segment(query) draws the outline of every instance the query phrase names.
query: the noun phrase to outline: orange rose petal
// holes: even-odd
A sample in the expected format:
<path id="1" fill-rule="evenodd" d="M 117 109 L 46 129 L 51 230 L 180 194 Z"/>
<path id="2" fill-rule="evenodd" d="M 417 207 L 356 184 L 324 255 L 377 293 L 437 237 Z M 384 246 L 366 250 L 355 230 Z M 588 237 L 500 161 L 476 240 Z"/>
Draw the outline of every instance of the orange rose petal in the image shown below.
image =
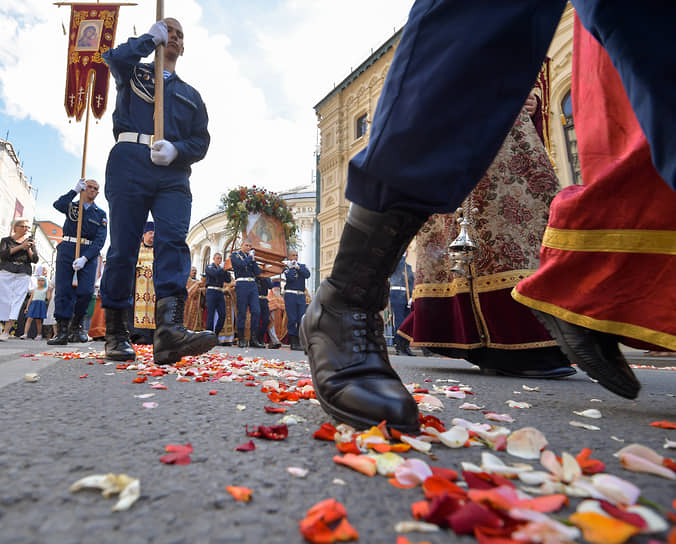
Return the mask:
<path id="1" fill-rule="evenodd" d="M 396 444 L 390 445 L 390 451 L 392 452 L 396 452 L 401 453 L 409 451 L 411 448 L 410 444 L 402 443 L 398 443 L 400 444 Z"/>
<path id="2" fill-rule="evenodd" d="M 357 455 L 361 454 L 361 451 L 356 444 L 356 438 L 348 442 L 336 442 L 336 446 L 338 450 L 342 453 L 356 454 Z"/>
<path id="3" fill-rule="evenodd" d="M 676 462 L 669 458 L 664 458 L 662 461 L 662 465 L 667 468 L 668 468 L 673 471 L 676 472 Z"/>
<path id="4" fill-rule="evenodd" d="M 667 540 L 667 544 L 676 544 L 676 527 L 674 527 L 670 532 L 668 535 Z"/>
<path id="5" fill-rule="evenodd" d="M 343 457 L 339 456 L 334 456 L 333 459 L 335 463 L 344 465 L 364 474 L 371 477 L 376 474 L 376 460 L 365 455 L 356 455 L 351 453 L 347 453 Z"/>
<path id="6" fill-rule="evenodd" d="M 636 534 L 639 533 L 640 529 L 623 521 L 608 517 L 595 512 L 580 512 L 572 514 L 568 520 L 581 529 L 584 539 L 594 544 L 621 544 Z"/>
<path id="7" fill-rule="evenodd" d="M 507 510 L 514 506 L 518 503 L 518 497 L 514 489 L 506 486 L 484 490 L 478 489 L 471 489 L 466 493 L 469 499 L 486 506 L 501 510 Z"/>
<path id="8" fill-rule="evenodd" d="M 599 473 L 605 471 L 605 464 L 601 461 L 591 458 L 592 449 L 588 448 L 583 448 L 575 458 L 580 467 L 585 475 L 590 475 Z"/>
<path id="9" fill-rule="evenodd" d="M 657 421 L 650 423 L 650 426 L 667 429 L 676 429 L 676 422 L 672 422 L 663 420 L 661 421 Z"/>
<path id="10" fill-rule="evenodd" d="M 311 524 L 304 523 L 304 519 L 299 523 L 301 533 L 305 539 L 314 544 L 330 544 L 335 542 L 333 532 L 323 521 L 319 520 Z"/>
<path id="11" fill-rule="evenodd" d="M 316 518 L 317 519 L 323 519 L 326 523 L 331 523 L 347 516 L 347 512 L 342 504 L 333 498 L 331 498 L 319 502 L 312 506 L 306 513 L 306 519 Z"/>
<path id="12" fill-rule="evenodd" d="M 512 527 L 496 529 L 485 527 L 474 527 L 474 535 L 477 540 L 478 544 L 523 544 L 523 542 L 514 540 L 509 537 L 514 530 L 514 528 Z"/>
<path id="13" fill-rule="evenodd" d="M 251 498 L 252 490 L 248 488 L 239 486 L 226 486 L 226 490 L 233 496 L 235 500 L 244 502 L 248 502 Z"/>
<path id="14" fill-rule="evenodd" d="M 568 497 L 563 494 L 553 494 L 551 495 L 541 496 L 530 499 L 520 501 L 515 505 L 520 508 L 524 508 L 543 513 L 549 513 L 557 511 L 568 504 Z"/>
<path id="15" fill-rule="evenodd" d="M 424 519 L 428 516 L 430 507 L 430 503 L 426 500 L 416 501 L 416 502 L 412 503 L 411 508 L 412 514 L 415 519 L 419 520 Z"/>
<path id="16" fill-rule="evenodd" d="M 433 475 L 437 476 L 444 479 L 451 481 L 456 481 L 458 478 L 458 473 L 454 470 L 442 467 L 437 467 L 431 466 L 431 468 Z"/>
<path id="17" fill-rule="evenodd" d="M 425 481 L 421 484 L 426 498 L 431 499 L 438 497 L 445 493 L 452 497 L 459 498 L 464 498 L 468 495 L 466 491 L 450 481 L 434 475 L 425 479 Z"/>
<path id="18" fill-rule="evenodd" d="M 347 518 L 343 518 L 336 527 L 333 531 L 333 536 L 336 541 L 341 542 L 359 539 L 359 535 L 352 525 L 348 522 Z"/>
<path id="19" fill-rule="evenodd" d="M 391 451 L 391 446 L 388 444 L 379 443 L 377 444 L 368 444 L 368 449 L 372 449 L 378 453 L 387 453 Z"/>
<path id="20" fill-rule="evenodd" d="M 165 451 L 170 452 L 182 454 L 188 454 L 194 452 L 192 445 L 189 443 L 185 445 L 176 445 L 172 444 L 165 446 Z"/>
<path id="21" fill-rule="evenodd" d="M 338 429 L 330 423 L 327 422 L 322 424 L 318 430 L 313 434 L 313 438 L 321 440 L 333 441 Z"/>

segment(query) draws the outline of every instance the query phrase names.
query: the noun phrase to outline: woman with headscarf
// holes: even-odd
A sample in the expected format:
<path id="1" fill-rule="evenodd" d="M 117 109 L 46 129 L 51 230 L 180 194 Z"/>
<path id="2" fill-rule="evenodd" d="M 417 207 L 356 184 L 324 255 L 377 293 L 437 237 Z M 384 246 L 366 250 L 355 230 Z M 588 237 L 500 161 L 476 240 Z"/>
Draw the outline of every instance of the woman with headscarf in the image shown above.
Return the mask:
<path id="1" fill-rule="evenodd" d="M 9 333 L 18 315 L 29 288 L 30 284 L 32 269 L 31 263 L 35 263 L 39 260 L 34 241 L 30 235 L 30 226 L 28 220 L 20 217 L 12 221 L 12 234 L 0 240 L 0 321 L 4 322 L 4 328 L 0 340 L 5 342 L 9 337 Z"/>

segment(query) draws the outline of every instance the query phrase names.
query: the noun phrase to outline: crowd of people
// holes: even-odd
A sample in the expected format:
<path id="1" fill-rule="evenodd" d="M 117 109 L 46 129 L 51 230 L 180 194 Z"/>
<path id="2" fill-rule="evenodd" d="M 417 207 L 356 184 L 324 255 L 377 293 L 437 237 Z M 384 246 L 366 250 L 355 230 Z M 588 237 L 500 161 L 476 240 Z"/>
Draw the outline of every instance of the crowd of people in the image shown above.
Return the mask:
<path id="1" fill-rule="evenodd" d="M 351 204 L 332 270 L 307 306 L 308 269 L 291 249 L 280 277 L 273 278 L 261 268 L 248 238 L 226 257 L 218 252 L 199 279 L 186 244 L 191 209 L 190 166 L 206 155 L 210 140 L 206 108 L 198 92 L 174 73 L 184 47 L 181 23 L 170 18 L 154 23 L 148 32 L 102 54 L 116 82 L 117 100 L 113 120 L 115 140 L 106 169 L 106 194 L 111 219 L 93 202 L 99 191 L 95 180 L 82 180 L 53 205 L 67 216 L 58 250 L 54 295 L 57 331 L 50 345 L 85 341 L 84 321 L 95 289 L 97 258 L 109 231 L 110 243 L 100 284 L 100 309 L 105 315 L 105 355 L 108 360 L 130 361 L 136 358 L 131 330 L 145 329 L 157 365 L 167 365 L 220 344 L 277 349 L 285 339 L 292 350 L 306 350 L 318 400 L 327 414 L 361 428 L 385 421 L 402 432 L 415 432 L 419 427 L 418 407 L 388 360 L 383 315 L 389 300 L 397 354 L 411 355 L 410 342 L 512 376 L 559 378 L 574 374 L 573 363 L 608 390 L 632 400 L 642 387 L 618 347 L 619 341 L 660 349 L 676 349 L 674 227 L 676 169 L 669 112 L 673 110 L 673 93 L 661 90 L 648 59 L 655 50 L 671 51 L 670 7 L 644 27 L 631 18 L 644 15 L 626 7 L 604 7 L 594 0 L 577 0 L 572 92 L 584 185 L 558 191 L 558 181 L 530 117 L 537 102 L 529 93 L 562 12 L 565 0 L 494 3 L 490 17 L 482 6 L 417 0 L 412 8 L 371 123 L 369 144 L 349 162 L 346 195 Z M 38 260 L 27 220 L 14 220 L 11 235 L 0 241 L 0 320 L 6 324 L 0 339 L 5 341 L 30 287 L 31 265 Z M 480 256 L 462 271 L 438 258 L 459 233 L 455 213 L 462 204 L 464 222 L 472 213 Z M 153 139 L 154 66 L 139 61 L 164 44 L 165 129 L 163 139 Z M 35 323 L 47 317 L 51 292 L 45 278 L 38 278 L 25 315 Z M 418 234 L 418 268 L 414 277 L 404 253 Z M 638 180 L 646 188 L 640 201 L 632 190 Z"/>

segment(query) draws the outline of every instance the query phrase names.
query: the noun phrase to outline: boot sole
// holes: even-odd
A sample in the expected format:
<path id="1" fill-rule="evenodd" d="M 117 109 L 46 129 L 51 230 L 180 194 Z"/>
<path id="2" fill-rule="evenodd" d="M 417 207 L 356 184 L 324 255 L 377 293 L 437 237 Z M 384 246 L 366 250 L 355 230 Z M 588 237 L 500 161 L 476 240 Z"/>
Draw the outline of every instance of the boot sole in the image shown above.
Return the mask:
<path id="1" fill-rule="evenodd" d="M 557 318 L 549 314 L 532 309 L 534 314 L 557 342 L 560 348 L 567 357 L 571 363 L 575 363 L 592 378 L 605 388 L 614 393 L 625 398 L 634 399 L 638 396 L 641 386 L 625 359 L 607 362 L 586 351 L 578 350 L 570 344 Z M 623 365 L 625 373 L 632 377 L 634 381 L 623 380 L 621 374 L 618 370 L 617 364 Z"/>
<path id="2" fill-rule="evenodd" d="M 310 366 L 315 394 L 323 410 L 338 421 L 342 423 L 346 423 L 357 429 L 367 429 L 373 426 L 376 426 L 382 422 L 360 418 L 336 408 L 326 401 L 320 394 L 314 384 L 318 383 L 313 366 L 310 361 Z M 406 434 L 417 434 L 420 429 L 419 425 L 413 426 L 405 426 L 394 424 L 388 422 L 387 426 Z M 302 324 L 299 330 L 299 335 L 303 351 L 309 356 L 307 348 L 308 344 Z"/>
<path id="3" fill-rule="evenodd" d="M 130 355 L 120 354 L 111 354 L 105 353 L 105 360 L 116 361 L 125 362 L 132 361 L 132 362 L 136 360 L 136 354 L 135 351 L 133 355 L 129 354 Z"/>
<path id="4" fill-rule="evenodd" d="M 170 365 L 180 361 L 182 357 L 193 355 L 199 355 L 210 350 L 218 344 L 218 338 L 214 335 L 206 336 L 201 339 L 197 339 L 194 343 L 182 346 L 178 349 L 173 349 L 160 351 L 154 354 L 154 363 L 157 365 Z"/>

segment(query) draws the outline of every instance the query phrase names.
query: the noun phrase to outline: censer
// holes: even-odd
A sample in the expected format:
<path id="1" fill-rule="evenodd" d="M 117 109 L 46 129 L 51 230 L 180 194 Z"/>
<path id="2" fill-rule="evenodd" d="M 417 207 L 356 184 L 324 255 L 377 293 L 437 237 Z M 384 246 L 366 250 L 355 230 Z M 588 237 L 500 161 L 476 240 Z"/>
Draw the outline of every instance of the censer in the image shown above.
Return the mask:
<path id="1" fill-rule="evenodd" d="M 452 272 L 469 279 L 472 277 L 470 264 L 473 260 L 478 247 L 472 238 L 470 233 L 471 223 L 471 213 L 477 213 L 479 209 L 470 207 L 474 204 L 466 200 L 461 207 L 456 210 L 456 220 L 459 225 L 460 231 L 458 235 L 449 245 L 449 254 L 454 263 L 451 269 Z"/>

